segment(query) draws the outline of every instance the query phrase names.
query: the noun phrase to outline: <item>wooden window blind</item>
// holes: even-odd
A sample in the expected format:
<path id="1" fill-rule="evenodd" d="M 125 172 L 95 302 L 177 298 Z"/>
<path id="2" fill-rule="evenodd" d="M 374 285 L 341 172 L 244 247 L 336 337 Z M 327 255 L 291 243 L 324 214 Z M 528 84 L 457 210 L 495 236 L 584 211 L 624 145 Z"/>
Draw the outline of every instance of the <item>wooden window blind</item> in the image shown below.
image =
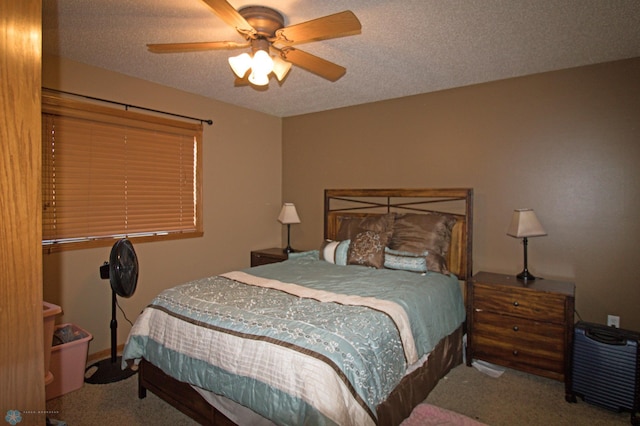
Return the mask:
<path id="1" fill-rule="evenodd" d="M 42 186 L 43 208 L 43 246 L 50 251 L 62 249 L 113 244 L 113 238 L 125 237 L 135 240 L 150 240 L 195 237 L 203 235 L 201 215 L 201 153 L 202 125 L 189 123 L 77 101 L 43 93 L 42 122 L 43 148 Z"/>

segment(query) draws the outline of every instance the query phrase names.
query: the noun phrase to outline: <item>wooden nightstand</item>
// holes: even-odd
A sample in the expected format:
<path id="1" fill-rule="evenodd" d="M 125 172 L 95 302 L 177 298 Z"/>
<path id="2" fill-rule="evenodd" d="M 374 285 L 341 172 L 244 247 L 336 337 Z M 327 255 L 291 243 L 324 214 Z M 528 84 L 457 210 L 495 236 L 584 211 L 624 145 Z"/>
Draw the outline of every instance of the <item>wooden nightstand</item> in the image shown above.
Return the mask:
<path id="1" fill-rule="evenodd" d="M 575 284 L 571 283 L 542 279 L 526 282 L 520 281 L 514 276 L 483 272 L 479 272 L 467 284 L 467 364 L 471 365 L 473 358 L 565 382 L 566 392 L 570 392 L 571 352 L 573 337 Z"/>
<path id="2" fill-rule="evenodd" d="M 251 267 L 267 264 L 280 262 L 284 261 L 288 259 L 288 253 L 283 252 L 283 248 L 271 248 L 259 250 L 251 251 Z"/>

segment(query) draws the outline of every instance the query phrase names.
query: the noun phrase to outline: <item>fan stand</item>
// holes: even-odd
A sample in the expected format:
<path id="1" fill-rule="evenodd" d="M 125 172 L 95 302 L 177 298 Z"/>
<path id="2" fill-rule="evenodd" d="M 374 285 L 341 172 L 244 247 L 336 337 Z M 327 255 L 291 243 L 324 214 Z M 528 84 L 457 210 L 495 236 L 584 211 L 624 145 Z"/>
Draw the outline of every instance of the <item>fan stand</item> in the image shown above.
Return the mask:
<path id="1" fill-rule="evenodd" d="M 117 382 L 129 378 L 137 372 L 128 367 L 123 370 L 121 367 L 122 357 L 117 355 L 117 335 L 116 302 L 116 292 L 112 289 L 112 318 L 110 323 L 111 335 L 111 357 L 97 362 L 86 368 L 85 373 L 85 383 L 94 384 L 105 384 Z M 95 368 L 97 370 L 87 378 L 86 374 Z"/>

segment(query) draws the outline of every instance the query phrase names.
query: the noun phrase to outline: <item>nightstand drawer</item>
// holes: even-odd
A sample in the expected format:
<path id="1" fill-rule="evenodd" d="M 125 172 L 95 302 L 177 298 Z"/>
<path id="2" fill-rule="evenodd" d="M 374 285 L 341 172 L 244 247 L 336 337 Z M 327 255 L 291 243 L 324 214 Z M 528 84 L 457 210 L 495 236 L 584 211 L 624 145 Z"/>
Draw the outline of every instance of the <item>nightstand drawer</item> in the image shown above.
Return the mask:
<path id="1" fill-rule="evenodd" d="M 257 266 L 274 263 L 281 262 L 282 260 L 268 256 L 267 256 L 260 254 L 252 253 L 251 258 L 251 266 Z"/>
<path id="2" fill-rule="evenodd" d="M 564 356 L 563 352 L 549 351 L 512 341 L 507 341 L 486 337 L 482 335 L 474 336 L 475 340 L 474 352 L 478 358 L 488 362 L 524 371 L 559 380 L 564 379 Z"/>
<path id="3" fill-rule="evenodd" d="M 541 292 L 533 292 L 526 289 L 499 287 L 476 283 L 474 287 L 474 309 L 484 311 L 489 311 L 502 314 L 502 313 L 530 319 L 538 320 L 563 324 L 565 320 L 565 314 L 564 297 L 552 294 Z"/>
<path id="4" fill-rule="evenodd" d="M 251 252 L 251 257 L 250 261 L 251 267 L 259 266 L 274 263 L 282 262 L 288 259 L 288 254 L 280 248 L 271 248 L 267 249 L 257 250 Z"/>
<path id="5" fill-rule="evenodd" d="M 483 311 L 476 310 L 474 314 L 474 322 L 473 329 L 476 336 L 481 336 L 492 340 L 511 343 L 515 347 L 552 354 L 561 360 L 564 352 L 564 334 L 565 330 L 563 325 L 541 322 L 508 315 L 499 315 Z"/>

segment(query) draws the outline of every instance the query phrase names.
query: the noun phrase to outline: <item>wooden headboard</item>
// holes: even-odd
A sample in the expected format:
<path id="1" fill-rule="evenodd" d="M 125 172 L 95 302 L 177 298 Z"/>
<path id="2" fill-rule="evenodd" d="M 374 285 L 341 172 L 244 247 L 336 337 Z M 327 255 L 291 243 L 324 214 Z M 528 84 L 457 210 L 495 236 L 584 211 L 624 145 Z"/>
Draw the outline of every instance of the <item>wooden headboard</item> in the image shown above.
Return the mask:
<path id="1" fill-rule="evenodd" d="M 456 217 L 457 221 L 452 230 L 452 236 L 450 248 L 447 254 L 447 263 L 450 270 L 461 280 L 465 281 L 472 276 L 472 236 L 473 214 L 473 188 L 453 188 L 451 189 L 325 189 L 324 239 L 336 239 L 342 220 L 349 217 L 358 217 L 391 213 L 421 213 L 437 212 L 450 214 Z"/>

